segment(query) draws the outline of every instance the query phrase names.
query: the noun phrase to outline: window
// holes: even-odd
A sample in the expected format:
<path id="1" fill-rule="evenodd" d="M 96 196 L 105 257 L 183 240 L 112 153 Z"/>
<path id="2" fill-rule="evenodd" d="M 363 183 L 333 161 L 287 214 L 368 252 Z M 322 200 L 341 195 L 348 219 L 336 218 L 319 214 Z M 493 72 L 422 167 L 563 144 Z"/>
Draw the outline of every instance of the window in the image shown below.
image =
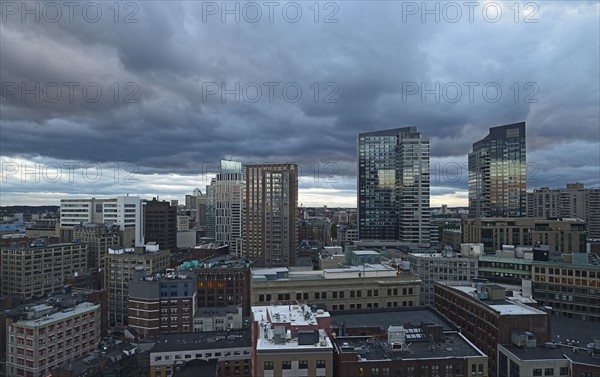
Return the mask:
<path id="1" fill-rule="evenodd" d="M 554 374 L 554 369 L 552 368 L 545 368 L 544 371 L 544 376 L 553 376 Z"/>
<path id="2" fill-rule="evenodd" d="M 569 374 L 569 368 L 567 367 L 561 367 L 559 372 L 561 376 L 568 376 Z"/>
<path id="3" fill-rule="evenodd" d="M 537 368 L 533 369 L 533 376 L 542 376 L 542 369 L 540 368 Z"/>
<path id="4" fill-rule="evenodd" d="M 299 363 L 299 369 L 308 369 L 308 361 L 306 360 L 300 360 Z"/>
<path id="5" fill-rule="evenodd" d="M 274 363 L 271 361 L 265 361 L 264 364 L 264 370 L 273 370 L 274 368 Z"/>
<path id="6" fill-rule="evenodd" d="M 324 360 L 317 360 L 316 363 L 316 368 L 326 368 L 326 361 Z"/>
<path id="7" fill-rule="evenodd" d="M 289 369 L 287 370 L 291 369 L 291 361 L 282 361 L 282 369 L 284 370 Z"/>

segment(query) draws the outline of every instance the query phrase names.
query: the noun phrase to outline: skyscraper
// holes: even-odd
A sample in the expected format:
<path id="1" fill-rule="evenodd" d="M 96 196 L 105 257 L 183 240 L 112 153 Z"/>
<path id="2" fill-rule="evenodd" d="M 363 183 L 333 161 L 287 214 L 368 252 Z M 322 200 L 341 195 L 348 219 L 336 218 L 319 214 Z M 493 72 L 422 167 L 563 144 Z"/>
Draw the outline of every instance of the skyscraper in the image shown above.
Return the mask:
<path id="1" fill-rule="evenodd" d="M 257 165 L 244 165 L 245 190 L 244 209 L 244 252 L 247 257 L 259 259 L 265 267 L 293 266 L 295 262 L 296 246 L 297 242 L 296 219 L 298 188 L 298 168 L 296 164 L 257 164 Z"/>
<path id="2" fill-rule="evenodd" d="M 429 245 L 431 232 L 430 217 L 429 141 L 418 132 L 415 126 L 359 134 L 358 143 L 358 199 L 359 239 L 398 240 L 403 242 Z"/>
<path id="3" fill-rule="evenodd" d="M 155 198 L 151 201 L 146 201 L 144 205 L 144 224 L 145 240 L 148 242 L 154 242 L 160 245 L 164 249 L 177 250 L 177 207 L 173 206 L 168 201 L 159 201 Z"/>
<path id="4" fill-rule="evenodd" d="M 473 150 L 468 157 L 469 217 L 525 217 L 527 212 L 526 203 L 526 151 L 525 122 L 506 125 L 490 128 L 489 133 L 485 138 L 473 144 Z"/>

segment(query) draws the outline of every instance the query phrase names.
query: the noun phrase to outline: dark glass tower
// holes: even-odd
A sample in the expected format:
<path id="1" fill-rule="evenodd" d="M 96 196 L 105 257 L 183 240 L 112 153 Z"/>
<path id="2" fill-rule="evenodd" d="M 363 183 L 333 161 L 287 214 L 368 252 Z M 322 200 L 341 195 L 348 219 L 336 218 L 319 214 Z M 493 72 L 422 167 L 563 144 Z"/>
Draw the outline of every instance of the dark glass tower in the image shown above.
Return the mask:
<path id="1" fill-rule="evenodd" d="M 468 179 L 469 201 L 469 217 L 525 217 L 527 213 L 526 208 L 526 151 L 525 122 L 491 128 L 488 135 L 483 139 L 473 144 L 473 151 L 468 157 L 469 174 Z"/>
<path id="2" fill-rule="evenodd" d="M 429 141 L 418 132 L 416 127 L 399 128 L 358 134 L 358 197 L 359 239 L 396 240 L 427 245 L 430 241 L 430 217 L 429 200 L 430 194 L 429 163 Z"/>

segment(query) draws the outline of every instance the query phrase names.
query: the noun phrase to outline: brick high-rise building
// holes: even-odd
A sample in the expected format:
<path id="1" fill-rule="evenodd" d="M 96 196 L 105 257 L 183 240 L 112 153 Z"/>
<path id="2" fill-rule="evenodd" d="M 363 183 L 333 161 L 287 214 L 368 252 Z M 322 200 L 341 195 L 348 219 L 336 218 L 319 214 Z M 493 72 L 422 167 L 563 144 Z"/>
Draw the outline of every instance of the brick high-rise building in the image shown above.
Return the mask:
<path id="1" fill-rule="evenodd" d="M 245 188 L 243 252 L 247 258 L 258 259 L 261 265 L 267 267 L 286 267 L 295 265 L 297 240 L 296 218 L 298 189 L 298 168 L 296 164 L 261 164 L 261 165 L 244 165 Z"/>
<path id="2" fill-rule="evenodd" d="M 172 206 L 169 202 L 163 201 L 158 201 L 155 197 L 153 200 L 144 202 L 144 234 L 146 242 L 155 242 L 165 249 L 173 250 L 177 250 L 177 206 Z"/>

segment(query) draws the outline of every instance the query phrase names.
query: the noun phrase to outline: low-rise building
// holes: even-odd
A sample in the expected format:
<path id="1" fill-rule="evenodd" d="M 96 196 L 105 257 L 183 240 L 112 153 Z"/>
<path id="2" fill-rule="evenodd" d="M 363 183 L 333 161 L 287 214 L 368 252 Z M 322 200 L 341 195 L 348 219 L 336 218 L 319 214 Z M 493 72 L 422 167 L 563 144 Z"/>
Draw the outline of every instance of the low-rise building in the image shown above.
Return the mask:
<path id="1" fill-rule="evenodd" d="M 419 302 L 420 279 L 412 273 L 399 271 L 389 266 L 378 264 L 364 264 L 364 265 L 313 271 L 291 271 L 287 268 L 252 269 L 251 301 L 253 306 L 269 305 L 273 302 L 300 301 L 325 305 L 329 311 L 397 307 L 406 307 L 417 306 Z"/>
<path id="2" fill-rule="evenodd" d="M 193 319 L 193 331 L 196 332 L 219 331 L 234 330 L 238 330 L 242 329 L 244 323 L 242 315 L 242 306 L 229 306 L 227 307 L 218 307 L 210 308 L 204 307 L 197 309 Z"/>
<path id="3" fill-rule="evenodd" d="M 434 307 L 460 327 L 463 334 L 489 357 L 488 371 L 490 376 L 495 377 L 497 369 L 496 358 L 498 344 L 509 343 L 512 330 L 526 330 L 534 334 L 538 342 L 544 343 L 550 340 L 550 316 L 545 312 L 519 302 L 506 299 L 506 288 L 496 284 L 488 284 L 473 286 L 446 285 L 435 282 L 434 287 Z"/>
<path id="4" fill-rule="evenodd" d="M 387 309 L 334 313 L 332 317 L 332 326 L 337 335 L 334 344 L 334 376 L 479 376 L 488 376 L 488 357 L 461 334 L 458 328 L 432 308 L 421 308 Z"/>
<path id="5" fill-rule="evenodd" d="M 132 279 L 129 283 L 128 312 L 128 324 L 143 337 L 169 333 L 192 332 L 197 303 L 196 276 L 192 273 L 177 273 L 173 271 L 165 273 L 158 273 L 147 275 L 143 267 L 139 266 L 134 273 Z"/>
<path id="6" fill-rule="evenodd" d="M 100 340 L 101 334 L 101 305 L 88 302 L 82 302 L 70 308 L 57 311 L 56 307 L 44 304 L 30 307 L 26 314 L 26 319 L 7 324 L 7 375 L 12 376 L 36 376 L 47 375 L 53 369 L 61 366 L 71 360 L 89 352 L 94 349 Z"/>
<path id="7" fill-rule="evenodd" d="M 331 333 L 331 319 L 329 313 L 322 310 L 314 311 L 305 304 L 291 303 L 287 305 L 252 306 L 252 375 L 256 377 L 297 376 L 320 377 L 333 376 L 333 344 L 329 337 Z"/>
<path id="8" fill-rule="evenodd" d="M 249 330 L 244 331 L 210 332 L 160 335 L 150 353 L 150 370 L 148 374 L 151 377 L 166 377 L 171 376 L 177 364 L 197 359 L 204 360 L 218 360 L 219 377 L 231 376 L 250 377 L 252 345 L 251 334 Z"/>

